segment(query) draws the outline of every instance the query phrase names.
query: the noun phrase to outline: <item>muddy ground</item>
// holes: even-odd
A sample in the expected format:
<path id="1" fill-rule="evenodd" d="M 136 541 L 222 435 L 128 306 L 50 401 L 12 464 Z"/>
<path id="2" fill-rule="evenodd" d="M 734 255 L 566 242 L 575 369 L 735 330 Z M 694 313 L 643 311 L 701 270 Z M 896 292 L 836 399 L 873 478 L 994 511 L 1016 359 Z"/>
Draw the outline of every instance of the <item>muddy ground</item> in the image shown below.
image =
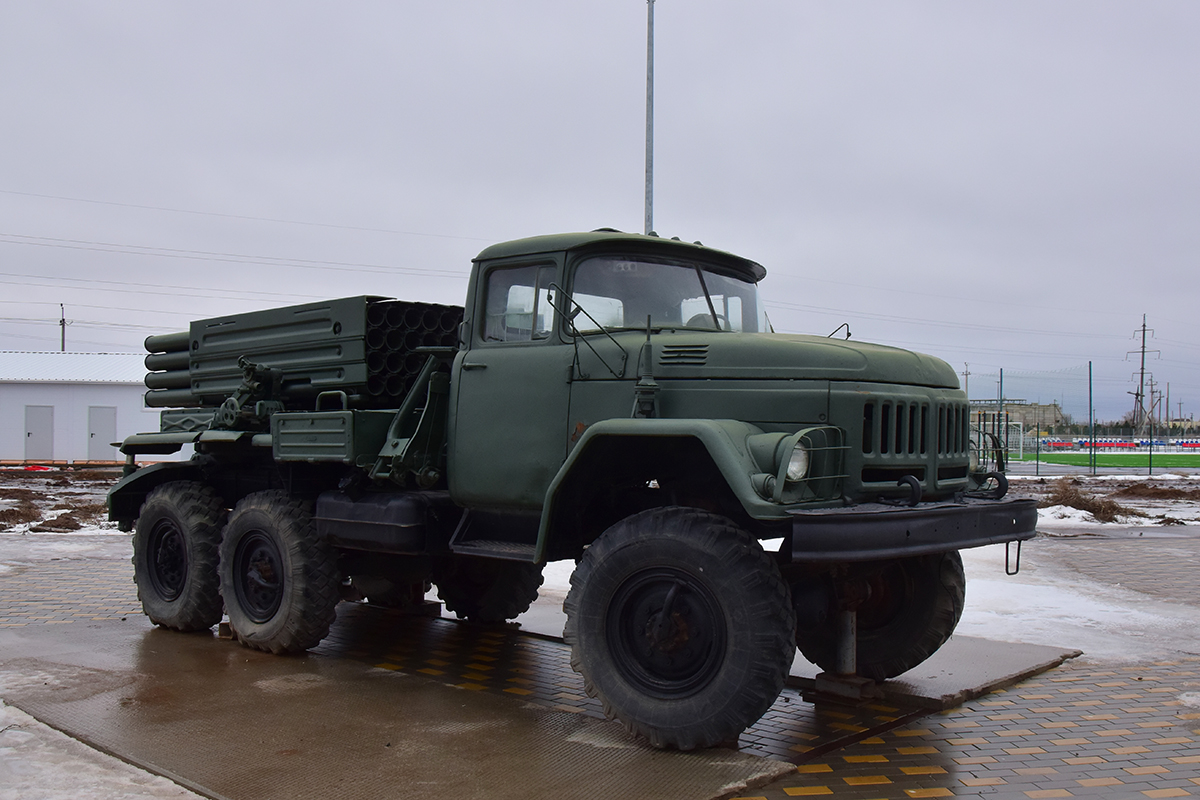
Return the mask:
<path id="1" fill-rule="evenodd" d="M 106 493 L 120 476 L 120 469 L 46 470 L 0 469 L 0 533 L 67 533 L 102 527 L 116 527 L 107 522 Z"/>
<path id="2" fill-rule="evenodd" d="M 1165 475 L 1141 476 L 1103 475 L 1096 476 L 1078 475 L 1055 477 L 1010 477 L 1010 495 L 1038 499 L 1044 522 L 1051 523 L 1054 519 L 1072 517 L 1078 522 L 1166 527 L 1200 524 L 1200 478 L 1185 474 L 1170 473 Z M 1071 509 L 1082 513 L 1073 515 Z"/>

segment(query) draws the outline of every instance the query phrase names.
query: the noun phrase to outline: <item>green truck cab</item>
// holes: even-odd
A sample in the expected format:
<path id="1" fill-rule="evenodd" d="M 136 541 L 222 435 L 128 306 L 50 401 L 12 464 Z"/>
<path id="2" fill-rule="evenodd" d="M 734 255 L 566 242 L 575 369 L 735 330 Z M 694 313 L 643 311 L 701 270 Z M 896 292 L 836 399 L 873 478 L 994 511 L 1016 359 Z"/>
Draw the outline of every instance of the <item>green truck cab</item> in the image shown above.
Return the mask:
<path id="1" fill-rule="evenodd" d="M 757 287 L 766 270 L 752 261 L 702 245 L 607 230 L 522 239 L 489 247 L 476 258 L 463 308 L 362 296 L 194 322 L 188 332 L 148 338 L 147 404 L 163 408 L 161 430 L 126 439 L 127 473 L 109 494 L 110 517 L 134 532 L 135 576 L 145 611 L 156 624 L 181 631 L 208 628 L 226 614 L 239 641 L 280 654 L 313 647 L 326 635 L 343 597 L 401 608 L 417 607 L 432 584 L 451 612 L 486 623 L 515 618 L 535 600 L 546 561 L 576 560 L 565 608 L 573 665 L 609 713 L 656 746 L 690 749 L 732 740 L 770 707 L 784 684 L 796 650 L 830 674 L 856 685 L 899 675 L 927 658 L 949 638 L 962 611 L 965 583 L 958 549 L 1032 538 L 1037 516 L 1032 501 L 1006 499 L 1004 475 L 977 469 L 966 401 L 949 366 L 937 359 L 892 347 L 772 332 Z M 193 444 L 194 458 L 138 468 L 137 457 L 175 452 Z"/>

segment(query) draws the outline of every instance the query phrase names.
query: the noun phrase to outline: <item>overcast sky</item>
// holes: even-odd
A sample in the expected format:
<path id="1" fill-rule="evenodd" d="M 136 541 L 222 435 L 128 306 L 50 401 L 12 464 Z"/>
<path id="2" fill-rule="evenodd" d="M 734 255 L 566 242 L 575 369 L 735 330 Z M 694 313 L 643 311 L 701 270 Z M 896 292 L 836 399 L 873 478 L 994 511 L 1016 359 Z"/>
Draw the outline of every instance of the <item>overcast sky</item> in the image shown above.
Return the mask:
<path id="1" fill-rule="evenodd" d="M 337 296 L 374 294 L 461 304 L 471 257 L 489 243 L 528 235 L 608 226 L 640 232 L 643 222 L 646 0 L 459 0 L 453 3 L 69 2 L 10 0 L 0 13 L 0 350 L 58 350 L 59 303 L 65 304 L 67 350 L 137 352 L 146 334 L 185 329 L 191 319 Z M 657 0 L 655 227 L 659 232 L 737 252 L 767 266 L 763 289 L 777 330 L 826 335 L 846 321 L 857 338 L 938 354 L 969 379 L 972 398 L 996 396 L 995 372 L 1005 369 L 1006 396 L 1064 403 L 1086 418 L 1086 363 L 1094 362 L 1098 416 L 1116 419 L 1131 407 L 1142 314 L 1154 332 L 1150 369 L 1176 415 L 1200 412 L 1200 153 L 1200 4 L 1193 2 L 805 2 L 797 0 Z M 1061 370 L 1063 379 L 1021 384 L 1022 373 Z"/>

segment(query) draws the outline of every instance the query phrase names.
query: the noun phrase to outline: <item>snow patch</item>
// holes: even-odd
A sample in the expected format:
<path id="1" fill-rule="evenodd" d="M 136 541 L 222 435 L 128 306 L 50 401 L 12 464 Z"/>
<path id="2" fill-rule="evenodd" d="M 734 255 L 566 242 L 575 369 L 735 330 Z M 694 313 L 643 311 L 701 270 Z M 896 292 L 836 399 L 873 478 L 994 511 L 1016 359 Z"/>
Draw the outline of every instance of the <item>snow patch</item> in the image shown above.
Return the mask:
<path id="1" fill-rule="evenodd" d="M 43 800 L 77 800 L 84 797 L 90 800 L 160 799 L 171 798 L 201 800 L 199 796 L 164 778 L 148 773 L 89 747 L 39 722 L 27 714 L 0 701 L 0 798 L 6 800 L 20 798 Z"/>
<path id="2" fill-rule="evenodd" d="M 608 725 L 602 726 L 587 726 L 567 737 L 567 741 L 591 746 L 604 749 L 632 749 L 636 747 L 636 743 L 623 734 L 623 729 Z"/>
<path id="3" fill-rule="evenodd" d="M 1122 588 L 1101 584 L 1070 572 L 1049 567 L 1036 567 L 1026 563 L 1017 576 L 1005 576 L 1005 546 L 998 545 L 962 551 L 967 578 L 966 608 L 955 633 L 1005 641 L 1075 648 L 1090 656 L 1118 661 L 1135 662 L 1180 652 L 1182 643 L 1195 641 L 1193 633 L 1200 625 L 1200 609 L 1158 601 Z"/>
<path id="4" fill-rule="evenodd" d="M 1147 517 L 1118 515 L 1115 521 L 1111 523 L 1105 523 L 1098 521 L 1092 513 L 1069 506 L 1056 505 L 1038 509 L 1038 528 L 1071 527 L 1076 527 L 1088 525 L 1101 526 L 1111 526 L 1115 525 L 1134 526 L 1155 524 L 1157 520 Z"/>
<path id="5" fill-rule="evenodd" d="M 260 680 L 253 683 L 254 687 L 265 692 L 273 694 L 290 694 L 315 688 L 328 682 L 326 678 L 313 674 L 295 674 Z"/>

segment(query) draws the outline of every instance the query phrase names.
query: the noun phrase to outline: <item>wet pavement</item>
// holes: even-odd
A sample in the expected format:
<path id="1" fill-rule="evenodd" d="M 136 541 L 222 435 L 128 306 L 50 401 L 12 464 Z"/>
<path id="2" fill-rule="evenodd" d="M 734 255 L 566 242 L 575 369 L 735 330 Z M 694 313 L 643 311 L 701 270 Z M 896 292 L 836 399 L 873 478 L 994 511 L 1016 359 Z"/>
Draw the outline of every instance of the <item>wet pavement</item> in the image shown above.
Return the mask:
<path id="1" fill-rule="evenodd" d="M 488 693 L 473 693 L 410 673 L 377 669 L 352 659 L 320 656 L 278 658 L 215 639 L 212 635 L 179 635 L 153 629 L 141 619 L 84 625 L 68 638 L 42 625 L 0 635 L 6 656 L 0 666 L 6 702 L 93 746 L 169 778 L 201 794 L 219 798 L 376 797 L 386 796 L 519 799 L 533 797 L 712 797 L 722 788 L 743 786 L 784 773 L 786 765 L 729 751 L 691 754 L 655 752 L 637 745 L 611 724 Z"/>
<path id="2" fill-rule="evenodd" d="M 731 748 L 688 754 L 654 752 L 632 740 L 585 695 L 562 642 L 509 627 L 480 627 L 443 619 L 412 618 L 368 606 L 342 604 L 332 635 L 307 657 L 277 659 L 207 635 L 183 635 L 153 630 L 140 613 L 131 579 L 126 537 L 110 534 L 64 537 L 29 534 L 16 557 L 0 541 L 0 698 L 83 740 L 210 796 L 237 798 L 320 796 L 522 797 L 850 797 L 1200 797 L 1200 658 L 1198 641 L 1180 641 L 1178 653 L 1146 663 L 1106 663 L 1083 657 L 940 714 L 898 697 L 856 706 L 805 702 L 797 689 L 786 689 L 774 707 Z M 1115 530 L 1107 537 L 1038 539 L 1024 557 L 1173 603 L 1200 607 L 1200 538 L 1185 536 L 1140 537 Z"/>

